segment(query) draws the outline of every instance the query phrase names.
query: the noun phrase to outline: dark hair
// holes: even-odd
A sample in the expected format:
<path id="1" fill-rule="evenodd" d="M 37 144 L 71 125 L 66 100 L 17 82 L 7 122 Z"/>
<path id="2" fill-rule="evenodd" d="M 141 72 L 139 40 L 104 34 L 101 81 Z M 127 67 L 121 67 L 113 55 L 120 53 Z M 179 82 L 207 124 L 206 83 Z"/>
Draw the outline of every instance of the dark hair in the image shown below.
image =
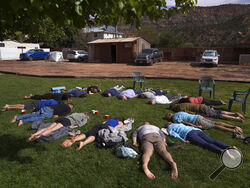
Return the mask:
<path id="1" fill-rule="evenodd" d="M 117 97 L 117 98 L 122 100 L 124 98 L 122 97 L 124 96 L 120 95 L 118 96 Z"/>
<path id="2" fill-rule="evenodd" d="M 190 103 L 189 98 L 182 98 L 177 102 L 180 103 Z"/>
<path id="3" fill-rule="evenodd" d="M 143 94 L 139 94 L 138 97 L 139 98 L 143 99 L 148 98 Z"/>
<path id="4" fill-rule="evenodd" d="M 87 93 L 85 92 L 79 96 L 80 98 L 87 97 Z"/>
<path id="5" fill-rule="evenodd" d="M 70 97 L 71 96 L 67 93 L 63 93 L 61 99 L 64 100 L 68 100 Z"/>
<path id="6" fill-rule="evenodd" d="M 118 117 L 114 118 L 118 120 L 118 121 L 122 121 L 124 123 L 125 118 L 121 116 L 122 117 Z"/>

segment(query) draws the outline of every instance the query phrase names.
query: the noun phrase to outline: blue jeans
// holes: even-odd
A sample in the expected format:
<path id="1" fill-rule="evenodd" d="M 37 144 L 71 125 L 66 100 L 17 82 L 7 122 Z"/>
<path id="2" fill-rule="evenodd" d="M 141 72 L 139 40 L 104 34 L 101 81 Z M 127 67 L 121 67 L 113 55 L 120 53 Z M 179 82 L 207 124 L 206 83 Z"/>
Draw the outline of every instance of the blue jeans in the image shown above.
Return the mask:
<path id="1" fill-rule="evenodd" d="M 23 122 L 23 124 L 30 122 L 31 122 L 39 120 L 43 120 L 44 119 L 53 117 L 53 112 L 54 110 L 47 106 L 42 108 L 39 111 L 28 114 L 21 115 L 17 116 L 16 120 L 22 120 Z"/>
<path id="2" fill-rule="evenodd" d="M 152 91 L 156 94 L 154 95 L 164 95 L 168 93 L 167 91 L 163 91 L 152 89 L 149 90 Z"/>
<path id="3" fill-rule="evenodd" d="M 217 153 L 221 154 L 223 149 L 231 147 L 226 144 L 222 142 L 215 140 L 214 140 L 202 131 L 197 130 L 193 130 L 189 132 L 186 137 L 186 140 L 190 141 L 193 144 L 199 146 Z"/>
<path id="4" fill-rule="evenodd" d="M 136 90 L 134 89 L 135 94 L 141 94 L 142 92 L 141 88 L 140 90 Z"/>

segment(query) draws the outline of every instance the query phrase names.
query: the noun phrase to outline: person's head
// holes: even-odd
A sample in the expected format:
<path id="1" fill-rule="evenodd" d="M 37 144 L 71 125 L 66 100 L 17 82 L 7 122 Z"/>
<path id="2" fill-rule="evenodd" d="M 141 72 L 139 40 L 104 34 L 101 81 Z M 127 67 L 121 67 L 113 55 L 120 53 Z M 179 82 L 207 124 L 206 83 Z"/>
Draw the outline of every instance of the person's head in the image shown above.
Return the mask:
<path id="1" fill-rule="evenodd" d="M 171 121 L 173 114 L 172 113 L 168 113 L 165 115 L 165 119 L 169 121 Z"/>
<path id="2" fill-rule="evenodd" d="M 69 106 L 71 110 L 75 107 L 74 106 L 72 103 L 68 103 L 68 107 Z"/>
<path id="3" fill-rule="evenodd" d="M 138 97 L 139 98 L 143 99 L 148 98 L 143 94 L 139 94 Z"/>
<path id="4" fill-rule="evenodd" d="M 144 124 L 142 125 L 150 125 L 150 122 L 146 121 L 142 123 Z"/>
<path id="5" fill-rule="evenodd" d="M 172 122 L 168 122 L 165 126 L 165 128 L 168 128 L 171 123 Z"/>
<path id="6" fill-rule="evenodd" d="M 111 93 L 107 93 L 107 97 L 111 97 L 112 96 Z"/>
<path id="7" fill-rule="evenodd" d="M 120 95 L 118 98 L 122 100 L 127 100 L 127 97 L 123 95 Z"/>
<path id="8" fill-rule="evenodd" d="M 156 100 L 152 99 L 147 103 L 152 105 L 156 104 Z"/>
<path id="9" fill-rule="evenodd" d="M 90 116 L 88 112 L 84 112 L 84 113 L 88 120 L 90 119 Z"/>
<path id="10" fill-rule="evenodd" d="M 89 92 L 90 91 L 91 93 L 95 93 L 94 94 L 99 92 L 97 88 L 92 88 L 94 87 L 90 88 Z"/>
<path id="11" fill-rule="evenodd" d="M 85 92 L 79 96 L 80 98 L 87 97 L 87 93 Z"/>
<path id="12" fill-rule="evenodd" d="M 66 93 L 63 93 L 62 96 L 62 100 L 68 100 L 70 97 L 70 95 Z"/>
<path id="13" fill-rule="evenodd" d="M 118 117 L 114 118 L 117 119 L 119 121 L 124 122 L 125 118 L 123 117 Z"/>

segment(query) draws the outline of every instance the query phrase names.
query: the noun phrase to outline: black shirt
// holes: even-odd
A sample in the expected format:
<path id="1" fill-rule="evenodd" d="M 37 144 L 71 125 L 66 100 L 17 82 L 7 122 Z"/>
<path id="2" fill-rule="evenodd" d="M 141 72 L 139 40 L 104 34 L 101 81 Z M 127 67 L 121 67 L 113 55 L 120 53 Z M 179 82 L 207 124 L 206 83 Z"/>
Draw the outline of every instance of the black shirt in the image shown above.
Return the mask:
<path id="1" fill-rule="evenodd" d="M 71 112 L 71 108 L 67 105 L 69 104 L 57 104 L 50 107 L 53 109 L 54 109 L 54 115 L 63 116 L 69 114 Z"/>

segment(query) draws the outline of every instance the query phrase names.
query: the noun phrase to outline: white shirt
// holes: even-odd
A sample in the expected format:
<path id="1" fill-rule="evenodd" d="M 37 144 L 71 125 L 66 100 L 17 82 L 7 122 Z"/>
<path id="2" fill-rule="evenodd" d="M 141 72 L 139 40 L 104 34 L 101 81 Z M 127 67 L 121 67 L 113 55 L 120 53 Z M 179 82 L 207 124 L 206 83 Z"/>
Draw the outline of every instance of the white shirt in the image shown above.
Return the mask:
<path id="1" fill-rule="evenodd" d="M 151 99 L 156 101 L 156 104 L 170 104 L 171 103 L 168 98 L 164 95 L 160 95 L 162 96 L 156 96 Z"/>

